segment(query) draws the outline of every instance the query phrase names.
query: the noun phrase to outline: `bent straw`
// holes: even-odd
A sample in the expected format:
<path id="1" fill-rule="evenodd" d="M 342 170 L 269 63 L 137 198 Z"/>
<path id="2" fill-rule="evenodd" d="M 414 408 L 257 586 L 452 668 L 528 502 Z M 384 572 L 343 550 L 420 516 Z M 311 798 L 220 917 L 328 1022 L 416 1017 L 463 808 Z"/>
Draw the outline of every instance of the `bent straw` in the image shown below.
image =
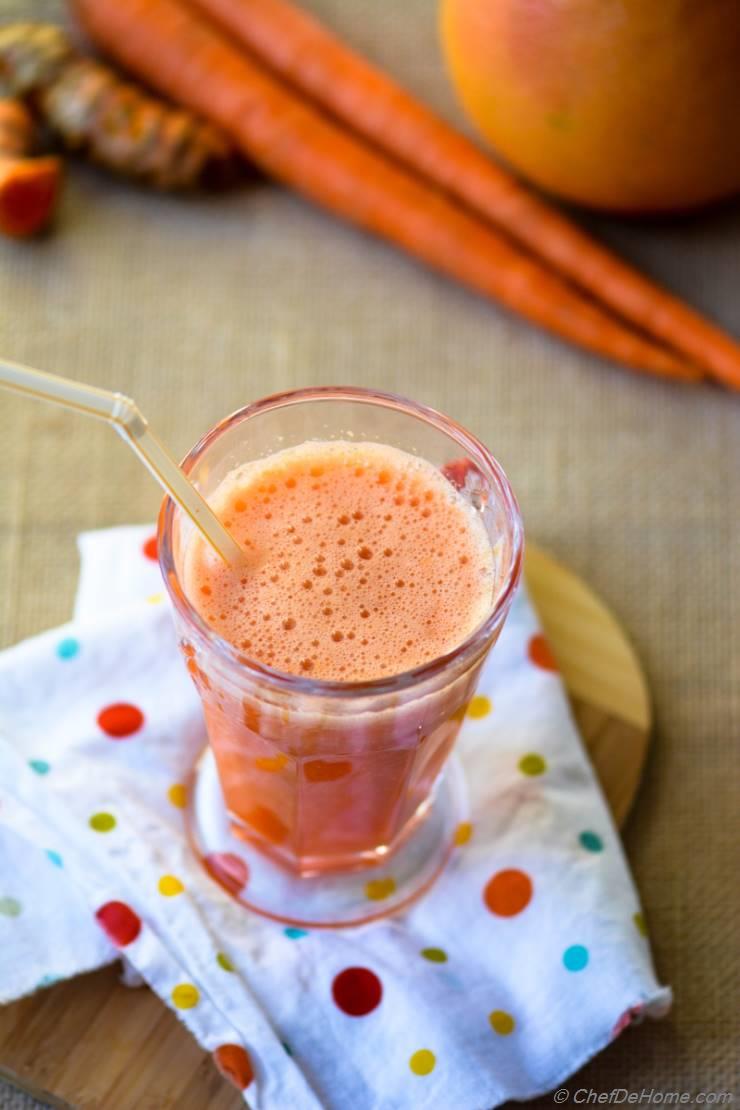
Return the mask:
<path id="1" fill-rule="evenodd" d="M 218 519 L 205 500 L 188 479 L 170 454 L 149 429 L 148 424 L 133 400 L 124 395 L 83 384 L 6 360 L 0 360 L 0 385 L 26 395 L 56 403 L 66 408 L 104 420 L 111 424 L 133 449 L 167 493 L 189 517 L 205 538 L 225 562 L 235 566 L 243 559 L 243 551 Z"/>

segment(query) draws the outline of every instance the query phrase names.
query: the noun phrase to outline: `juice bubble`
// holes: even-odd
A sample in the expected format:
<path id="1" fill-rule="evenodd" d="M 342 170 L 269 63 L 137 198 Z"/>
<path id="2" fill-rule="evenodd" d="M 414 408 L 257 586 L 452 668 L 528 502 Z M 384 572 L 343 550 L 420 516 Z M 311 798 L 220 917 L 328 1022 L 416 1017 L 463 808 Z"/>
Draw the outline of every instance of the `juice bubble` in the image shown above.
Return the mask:
<path id="1" fill-rule="evenodd" d="M 237 542 L 250 545 L 250 570 L 237 578 L 195 534 L 186 553 L 184 581 L 189 600 L 208 624 L 255 660 L 273 664 L 278 649 L 280 666 L 289 673 L 336 681 L 364 681 L 396 674 L 424 663 L 457 647 L 486 618 L 495 592 L 495 570 L 489 540 L 479 514 L 433 464 L 382 443 L 310 442 L 242 466 L 223 481 L 210 501 L 218 515 L 233 514 L 231 527 Z"/>

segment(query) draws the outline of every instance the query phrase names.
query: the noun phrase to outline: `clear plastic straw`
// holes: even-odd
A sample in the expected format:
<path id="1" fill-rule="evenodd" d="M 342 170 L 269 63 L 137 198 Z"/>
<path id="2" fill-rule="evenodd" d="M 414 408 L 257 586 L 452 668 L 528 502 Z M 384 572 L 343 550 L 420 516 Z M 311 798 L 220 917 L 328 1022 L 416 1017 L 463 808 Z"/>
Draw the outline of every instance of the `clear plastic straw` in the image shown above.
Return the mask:
<path id="1" fill-rule="evenodd" d="M 189 517 L 218 554 L 229 564 L 236 565 L 243 559 L 243 551 L 226 529 L 165 448 L 149 429 L 148 424 L 133 400 L 123 395 L 83 384 L 6 360 L 0 360 L 0 385 L 25 395 L 55 403 L 72 410 L 82 412 L 110 423 L 134 450 L 163 488 Z"/>

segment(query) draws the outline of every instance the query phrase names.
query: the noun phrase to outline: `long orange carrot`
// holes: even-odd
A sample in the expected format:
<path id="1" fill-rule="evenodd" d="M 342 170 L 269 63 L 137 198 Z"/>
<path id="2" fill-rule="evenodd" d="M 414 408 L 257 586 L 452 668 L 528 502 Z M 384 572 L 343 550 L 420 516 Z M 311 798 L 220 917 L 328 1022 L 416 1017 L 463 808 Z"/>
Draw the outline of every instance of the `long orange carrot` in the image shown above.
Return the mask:
<path id="1" fill-rule="evenodd" d="M 637 369 L 693 381 L 699 372 L 670 352 L 654 346 L 593 305 L 435 189 L 401 169 L 325 117 L 239 51 L 185 3 L 170 0 L 73 0 L 72 7 L 86 30 L 101 47 L 160 91 L 220 125 L 252 160 L 264 170 L 347 219 L 402 246 L 426 262 L 562 336 Z"/>
<path id="2" fill-rule="evenodd" d="M 26 237 L 38 232 L 49 222 L 55 206 L 61 175 L 61 162 L 57 157 L 30 158 L 35 129 L 31 116 L 23 104 L 13 99 L 2 99 L 0 103 L 0 232 L 11 237 Z"/>
<path id="3" fill-rule="evenodd" d="M 614 255 L 485 156 L 482 151 L 337 38 L 318 21 L 288 0 L 192 0 L 193 4 L 213 18 L 286 79 L 348 125 L 477 211 L 610 309 L 707 370 L 730 387 L 740 388 L 740 346 L 711 322 Z"/>

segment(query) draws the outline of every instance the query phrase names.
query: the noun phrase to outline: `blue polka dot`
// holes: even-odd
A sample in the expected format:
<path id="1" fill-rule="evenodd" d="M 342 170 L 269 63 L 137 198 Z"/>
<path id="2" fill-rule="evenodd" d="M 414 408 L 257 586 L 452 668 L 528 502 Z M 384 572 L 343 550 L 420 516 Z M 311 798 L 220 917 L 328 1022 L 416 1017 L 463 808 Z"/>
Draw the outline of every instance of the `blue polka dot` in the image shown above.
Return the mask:
<path id="1" fill-rule="evenodd" d="M 38 982 L 36 986 L 39 989 L 50 986 L 59 981 L 59 976 L 52 974 L 45 974 Z"/>
<path id="2" fill-rule="evenodd" d="M 46 854 L 49 859 L 56 867 L 61 868 L 63 867 L 63 860 L 60 854 L 53 850 L 47 850 Z"/>
<path id="3" fill-rule="evenodd" d="M 604 847 L 602 839 L 594 832 L 586 830 L 580 833 L 579 838 L 580 843 L 587 851 L 595 853 L 601 852 Z"/>
<path id="4" fill-rule="evenodd" d="M 308 935 L 308 931 L 307 930 L 295 927 L 288 927 L 284 929 L 284 935 L 293 940 L 297 940 Z"/>
<path id="5" fill-rule="evenodd" d="M 34 759 L 29 761 L 29 767 L 36 773 L 40 775 L 44 775 L 48 774 L 51 768 L 49 763 L 43 760 Z"/>
<path id="6" fill-rule="evenodd" d="M 566 949 L 563 955 L 563 964 L 568 971 L 575 972 L 582 971 L 587 965 L 589 961 L 589 954 L 587 949 L 581 945 L 573 945 Z"/>
<path id="7" fill-rule="evenodd" d="M 68 660 L 73 658 L 80 652 L 80 644 L 78 640 L 72 637 L 68 637 L 60 641 L 56 647 L 56 654 L 62 660 Z"/>

